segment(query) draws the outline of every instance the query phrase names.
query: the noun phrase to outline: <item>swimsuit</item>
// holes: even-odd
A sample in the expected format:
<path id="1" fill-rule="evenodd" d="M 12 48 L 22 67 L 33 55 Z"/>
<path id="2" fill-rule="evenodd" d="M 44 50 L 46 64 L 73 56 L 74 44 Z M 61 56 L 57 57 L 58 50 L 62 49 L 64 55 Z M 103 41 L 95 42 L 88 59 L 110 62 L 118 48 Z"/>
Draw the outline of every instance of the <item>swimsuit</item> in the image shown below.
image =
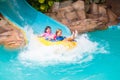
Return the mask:
<path id="1" fill-rule="evenodd" d="M 42 37 L 46 37 L 45 38 L 47 41 L 51 35 L 52 37 L 52 34 L 50 33 L 44 33 L 43 32 Z"/>
<path id="2" fill-rule="evenodd" d="M 61 41 L 65 39 L 66 37 L 61 36 L 57 36 L 56 39 L 56 41 Z"/>

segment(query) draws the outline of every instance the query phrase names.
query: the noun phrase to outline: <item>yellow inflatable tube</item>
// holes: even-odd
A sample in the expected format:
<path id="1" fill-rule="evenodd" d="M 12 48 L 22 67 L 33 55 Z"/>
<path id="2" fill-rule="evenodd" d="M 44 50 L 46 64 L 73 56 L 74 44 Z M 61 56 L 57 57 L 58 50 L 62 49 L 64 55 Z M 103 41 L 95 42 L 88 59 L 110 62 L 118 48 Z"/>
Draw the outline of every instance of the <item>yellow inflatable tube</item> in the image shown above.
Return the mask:
<path id="1" fill-rule="evenodd" d="M 46 40 L 43 38 L 38 38 L 39 41 L 46 46 L 58 45 L 62 45 L 67 48 L 70 49 L 74 48 L 77 44 L 78 43 L 74 41 L 70 42 L 72 41 L 58 41 L 54 42 Z"/>

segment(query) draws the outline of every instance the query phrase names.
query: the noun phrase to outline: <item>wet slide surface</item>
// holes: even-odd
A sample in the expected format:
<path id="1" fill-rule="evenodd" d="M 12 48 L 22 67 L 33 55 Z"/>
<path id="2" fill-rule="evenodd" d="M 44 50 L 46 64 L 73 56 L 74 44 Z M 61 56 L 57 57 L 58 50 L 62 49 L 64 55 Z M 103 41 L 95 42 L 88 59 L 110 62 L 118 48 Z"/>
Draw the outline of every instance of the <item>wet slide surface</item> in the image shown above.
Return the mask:
<path id="1" fill-rule="evenodd" d="M 70 35 L 71 33 L 69 29 L 64 25 L 58 22 L 44 14 L 36 10 L 27 3 L 26 0 L 0 0 L 0 13 L 5 17 L 15 24 L 19 26 L 20 28 L 24 28 L 26 26 L 30 27 L 31 28 L 32 28 L 35 33 L 41 33 L 43 32 L 45 27 L 47 26 L 51 26 L 54 33 L 55 31 L 55 30 L 59 28 L 63 30 L 63 34 L 66 35 Z"/>

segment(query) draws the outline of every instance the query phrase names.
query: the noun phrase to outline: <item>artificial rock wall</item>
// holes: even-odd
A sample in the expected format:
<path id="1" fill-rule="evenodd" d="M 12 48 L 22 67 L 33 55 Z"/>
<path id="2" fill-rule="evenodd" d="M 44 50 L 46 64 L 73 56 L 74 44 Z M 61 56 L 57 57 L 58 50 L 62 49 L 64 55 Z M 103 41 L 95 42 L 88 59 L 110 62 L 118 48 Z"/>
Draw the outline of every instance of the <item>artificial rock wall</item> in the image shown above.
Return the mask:
<path id="1" fill-rule="evenodd" d="M 13 24 L 3 17 L 1 13 L 0 16 L 0 44 L 4 45 L 6 48 L 18 48 L 23 47 L 26 43 L 26 41 L 25 36 L 23 31 Z"/>
<path id="2" fill-rule="evenodd" d="M 58 21 L 67 26 L 72 30 L 70 31 L 76 30 L 74 29 L 78 30 L 79 33 L 87 32 L 97 30 L 106 29 L 108 26 L 117 24 L 118 22 L 118 17 L 107 5 L 103 4 L 97 4 L 93 3 L 89 5 L 86 5 L 84 1 L 85 0 L 79 0 L 73 3 L 71 0 L 70 1 L 62 3 L 61 2 L 62 6 L 61 4 L 60 6 L 57 10 L 53 10 L 53 12 L 49 13 L 46 14 L 50 16 L 53 18 Z"/>

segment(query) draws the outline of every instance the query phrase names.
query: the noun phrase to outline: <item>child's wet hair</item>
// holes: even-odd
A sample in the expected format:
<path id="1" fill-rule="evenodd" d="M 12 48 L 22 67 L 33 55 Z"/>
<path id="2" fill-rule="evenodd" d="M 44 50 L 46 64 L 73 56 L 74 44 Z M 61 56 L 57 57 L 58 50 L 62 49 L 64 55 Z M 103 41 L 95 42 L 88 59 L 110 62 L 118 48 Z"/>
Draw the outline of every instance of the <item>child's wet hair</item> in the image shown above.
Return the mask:
<path id="1" fill-rule="evenodd" d="M 46 26 L 45 30 L 44 31 L 46 34 L 46 30 L 49 28 L 50 29 L 52 28 L 50 26 Z"/>
<path id="2" fill-rule="evenodd" d="M 57 29 L 55 34 L 57 35 L 57 33 L 61 31 L 62 33 L 62 30 L 61 29 Z"/>

